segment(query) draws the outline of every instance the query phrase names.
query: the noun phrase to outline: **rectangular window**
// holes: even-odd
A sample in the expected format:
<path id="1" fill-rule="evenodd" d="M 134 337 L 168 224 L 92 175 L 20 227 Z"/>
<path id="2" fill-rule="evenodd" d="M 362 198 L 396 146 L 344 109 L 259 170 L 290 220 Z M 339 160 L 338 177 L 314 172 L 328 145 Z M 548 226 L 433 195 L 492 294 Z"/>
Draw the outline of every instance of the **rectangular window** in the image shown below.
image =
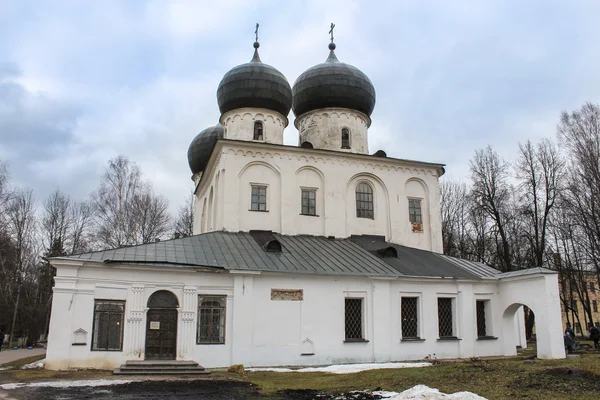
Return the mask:
<path id="1" fill-rule="evenodd" d="M 596 300 L 592 300 L 592 304 L 593 310 L 594 312 L 598 312 L 597 300 L 596 302 Z"/>
<path id="2" fill-rule="evenodd" d="M 453 313 L 452 298 L 447 298 L 439 297 L 438 300 L 438 320 L 439 336 L 440 338 L 449 337 L 455 337 L 454 333 L 453 324 Z"/>
<path id="3" fill-rule="evenodd" d="M 419 199 L 409 199 L 409 218 L 411 223 L 422 223 L 421 204 L 421 200 Z"/>
<path id="4" fill-rule="evenodd" d="M 301 194 L 301 214 L 315 216 L 316 214 L 316 190 L 310 189 L 302 189 Z"/>
<path id="5" fill-rule="evenodd" d="M 197 344 L 225 344 L 225 328 L 226 306 L 226 296 L 198 295 L 198 317 Z"/>
<path id="6" fill-rule="evenodd" d="M 419 338 L 418 323 L 418 297 L 401 297 L 401 320 L 402 338 Z"/>
<path id="7" fill-rule="evenodd" d="M 573 300 L 572 299 L 571 304 L 572 309 L 577 310 L 577 300 Z"/>
<path id="8" fill-rule="evenodd" d="M 97 351 L 122 351 L 123 343 L 123 330 L 125 307 L 125 301 L 105 300 L 95 300 L 94 309 L 93 331 L 92 350 Z"/>
<path id="9" fill-rule="evenodd" d="M 482 300 L 476 300 L 477 326 L 477 337 L 483 337 L 487 336 L 486 319 L 485 309 L 486 307 L 486 301 Z"/>
<path id="10" fill-rule="evenodd" d="M 345 337 L 347 341 L 358 340 L 364 340 L 363 331 L 363 323 L 362 310 L 363 298 L 345 298 Z"/>
<path id="11" fill-rule="evenodd" d="M 579 334 L 583 333 L 581 331 L 581 325 L 578 321 L 576 324 L 575 322 L 575 333 Z"/>
<path id="12" fill-rule="evenodd" d="M 594 282 L 589 282 L 589 287 L 591 292 L 595 292 L 595 286 Z"/>
<path id="13" fill-rule="evenodd" d="M 266 204 L 266 199 L 267 187 L 265 186 L 253 185 L 251 191 L 251 211 L 267 211 Z"/>

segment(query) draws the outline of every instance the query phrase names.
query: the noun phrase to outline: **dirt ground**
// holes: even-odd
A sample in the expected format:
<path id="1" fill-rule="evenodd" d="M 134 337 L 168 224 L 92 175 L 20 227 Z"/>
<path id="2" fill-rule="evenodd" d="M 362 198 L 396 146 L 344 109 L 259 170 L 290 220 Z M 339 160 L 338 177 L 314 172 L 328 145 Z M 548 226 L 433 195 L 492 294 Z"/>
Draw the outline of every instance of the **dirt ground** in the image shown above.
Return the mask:
<path id="1" fill-rule="evenodd" d="M 336 399 L 341 400 L 347 399 L 358 400 L 376 400 L 382 397 L 365 393 L 340 394 L 336 395 L 323 395 L 314 390 L 285 390 L 269 395 L 261 395 L 257 386 L 249 382 L 226 380 L 211 380 L 175 381 L 143 381 L 109 386 L 93 387 L 50 388 L 22 388 L 6 391 L 4 397 L 0 388 L 0 399 L 35 400 L 78 400 L 82 399 L 99 400 L 117 399 L 122 400 L 153 399 L 169 400 L 173 399 L 182 400 L 252 400 L 256 399 L 287 400 L 311 400 L 315 399 L 324 400 Z"/>

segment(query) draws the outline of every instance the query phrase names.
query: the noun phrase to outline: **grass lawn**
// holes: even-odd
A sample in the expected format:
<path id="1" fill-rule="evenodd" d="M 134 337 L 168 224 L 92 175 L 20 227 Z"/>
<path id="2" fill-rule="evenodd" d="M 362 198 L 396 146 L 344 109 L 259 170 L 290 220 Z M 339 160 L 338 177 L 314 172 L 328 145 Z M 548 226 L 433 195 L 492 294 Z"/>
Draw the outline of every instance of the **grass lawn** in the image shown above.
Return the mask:
<path id="1" fill-rule="evenodd" d="M 171 377 L 166 379 L 206 379 L 211 380 L 228 379 L 243 380 L 255 384 L 265 396 L 272 399 L 286 396 L 279 391 L 310 389 L 325 393 L 337 394 L 354 390 L 381 389 L 400 392 L 416 385 L 423 384 L 446 393 L 452 393 L 462 391 L 471 391 L 490 400 L 505 399 L 542 399 L 546 400 L 561 399 L 586 400 L 600 398 L 600 352 L 581 351 L 580 358 L 573 358 L 562 360 L 481 360 L 475 359 L 457 362 L 443 362 L 429 367 L 388 370 L 373 370 L 350 374 L 253 372 L 241 375 L 218 371 L 201 378 L 191 376 L 185 377 Z M 113 376 L 110 371 L 96 371 L 92 370 L 72 371 L 22 370 L 16 369 L 0 372 L 0 383 L 41 380 L 68 379 L 73 380 L 103 378 L 131 378 Z M 527 355 L 535 355 L 535 349 L 528 349 L 521 353 Z M 148 379 L 140 376 L 133 379 Z"/>
<path id="2" fill-rule="evenodd" d="M 287 389 L 314 389 L 328 393 L 339 393 L 353 390 L 374 389 L 380 388 L 400 392 L 418 384 L 423 384 L 440 390 L 445 393 L 452 393 L 460 391 L 470 391 L 491 400 L 520 398 L 549 400 L 554 399 L 593 399 L 600 398 L 600 358 L 598 354 L 584 354 L 579 359 L 526 361 L 520 360 L 512 360 L 474 361 L 438 364 L 430 367 L 406 369 L 366 371 L 354 374 L 341 375 L 318 373 L 273 373 L 261 372 L 247 373 L 245 379 L 259 386 L 265 394 Z"/>

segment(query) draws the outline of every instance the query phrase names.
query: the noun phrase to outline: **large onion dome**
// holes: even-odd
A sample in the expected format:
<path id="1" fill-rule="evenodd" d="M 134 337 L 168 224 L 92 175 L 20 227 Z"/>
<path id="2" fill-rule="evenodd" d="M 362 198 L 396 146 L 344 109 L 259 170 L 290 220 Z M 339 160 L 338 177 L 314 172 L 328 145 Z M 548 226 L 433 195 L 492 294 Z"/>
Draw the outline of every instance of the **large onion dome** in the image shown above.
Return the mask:
<path id="1" fill-rule="evenodd" d="M 262 62 L 258 54 L 259 42 L 254 42 L 255 51 L 252 60 L 248 63 L 237 66 L 225 74 L 218 87 L 217 94 L 217 100 L 221 114 L 243 107 L 263 108 L 276 111 L 287 117 L 291 108 L 292 100 L 292 93 L 290 85 L 284 75 L 275 68 Z"/>
<path id="2" fill-rule="evenodd" d="M 326 61 L 307 70 L 298 77 L 293 87 L 293 111 L 296 117 L 317 109 L 332 107 L 340 107 L 359 111 L 370 117 L 375 106 L 376 96 L 374 87 L 368 76 L 354 66 L 340 62 L 334 52 L 336 47 L 334 43 L 329 44 L 330 54 Z"/>
<path id="3" fill-rule="evenodd" d="M 192 140 L 187 153 L 189 166 L 193 174 L 204 171 L 211 155 L 214 146 L 217 140 L 224 138 L 224 128 L 220 123 L 216 125 L 203 130 Z"/>

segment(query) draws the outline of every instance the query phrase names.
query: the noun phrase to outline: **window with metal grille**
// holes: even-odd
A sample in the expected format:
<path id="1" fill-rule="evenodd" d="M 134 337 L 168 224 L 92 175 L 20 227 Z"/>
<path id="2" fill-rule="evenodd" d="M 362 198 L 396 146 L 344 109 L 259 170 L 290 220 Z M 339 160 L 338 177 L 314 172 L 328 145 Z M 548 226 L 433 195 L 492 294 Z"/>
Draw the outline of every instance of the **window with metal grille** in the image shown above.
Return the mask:
<path id="1" fill-rule="evenodd" d="M 487 336 L 485 307 L 486 309 L 486 301 L 480 300 L 476 300 L 477 326 L 477 337 L 483 337 Z"/>
<path id="2" fill-rule="evenodd" d="M 374 218 L 373 197 L 373 189 L 368 183 L 362 182 L 357 185 L 356 192 L 356 209 L 358 218 Z"/>
<path id="3" fill-rule="evenodd" d="M 402 338 L 419 338 L 418 327 L 418 297 L 402 297 L 401 300 Z"/>
<path id="4" fill-rule="evenodd" d="M 444 298 L 440 297 L 438 300 L 438 320 L 439 336 L 440 338 L 447 337 L 454 337 L 453 324 L 453 315 L 452 298 Z"/>
<path id="5" fill-rule="evenodd" d="M 123 329 L 125 305 L 125 301 L 103 300 L 95 300 L 94 309 L 94 317 L 92 341 L 92 350 L 97 351 L 122 351 L 123 341 Z"/>
<path id="6" fill-rule="evenodd" d="M 362 304 L 363 300 L 362 298 L 345 298 L 345 336 L 346 340 L 351 340 L 364 339 L 363 334 Z"/>
<path id="7" fill-rule="evenodd" d="M 343 128 L 342 130 L 341 141 L 342 145 L 340 146 L 345 149 L 349 149 L 350 147 L 350 134 L 348 129 L 347 128 Z"/>
<path id="8" fill-rule="evenodd" d="M 419 199 L 409 199 L 409 218 L 411 223 L 422 223 L 421 204 L 421 200 Z"/>
<path id="9" fill-rule="evenodd" d="M 225 327 L 226 305 L 226 296 L 220 296 L 198 295 L 198 317 L 197 344 L 225 344 Z"/>
<path id="10" fill-rule="evenodd" d="M 266 199 L 267 187 L 265 186 L 253 185 L 251 191 L 251 211 L 266 211 Z"/>
<path id="11" fill-rule="evenodd" d="M 254 125 L 254 131 L 253 140 L 263 140 L 263 126 L 262 122 L 255 122 Z"/>
<path id="12" fill-rule="evenodd" d="M 301 214 L 315 216 L 316 214 L 316 190 L 312 189 L 302 189 L 301 194 Z"/>
<path id="13" fill-rule="evenodd" d="M 598 312 L 597 300 L 596 302 L 596 300 L 592 300 L 592 304 L 593 310 L 594 312 Z"/>

